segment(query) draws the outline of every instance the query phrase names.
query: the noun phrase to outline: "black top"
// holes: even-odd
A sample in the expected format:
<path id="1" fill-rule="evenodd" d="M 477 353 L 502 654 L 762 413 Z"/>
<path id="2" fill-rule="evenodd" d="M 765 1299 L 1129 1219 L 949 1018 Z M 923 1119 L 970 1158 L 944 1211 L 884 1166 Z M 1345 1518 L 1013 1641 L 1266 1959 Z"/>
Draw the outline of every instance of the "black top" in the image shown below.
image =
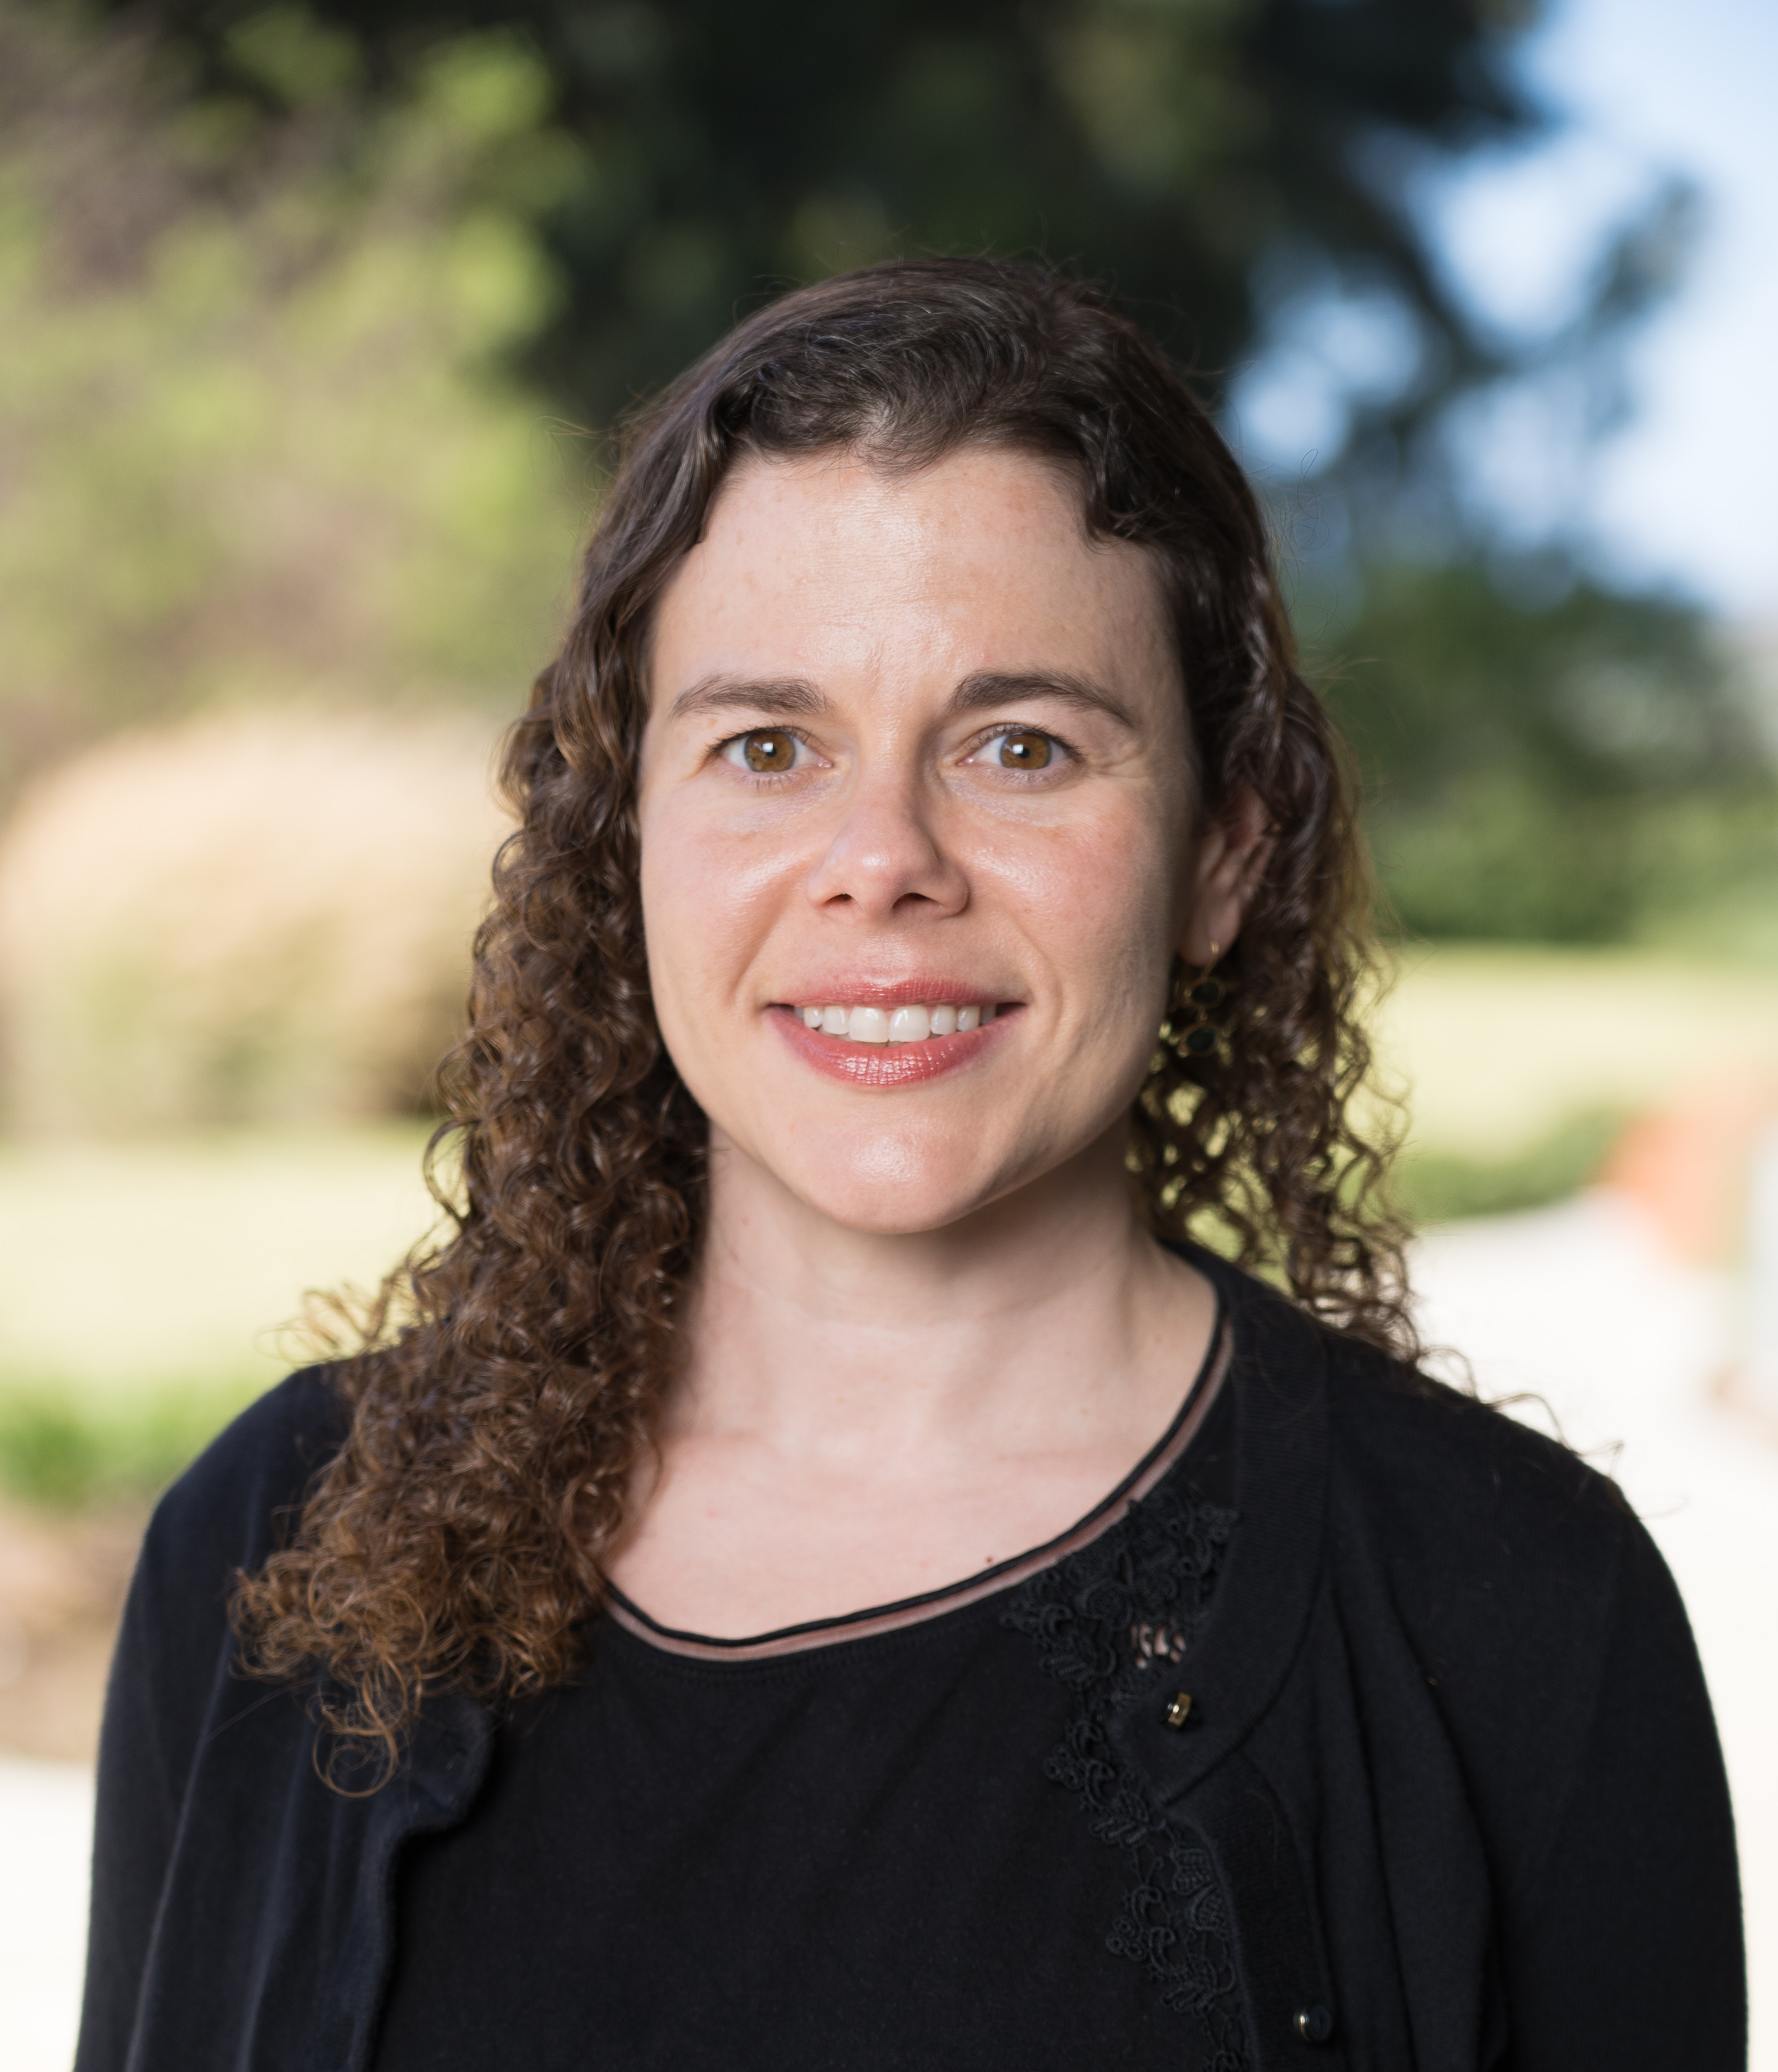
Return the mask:
<path id="1" fill-rule="evenodd" d="M 1115 1678 L 1115 1655 L 1055 1650 L 1058 1612 L 1113 1643 L 1151 1614 L 1141 1675 L 1160 1703 L 1178 1680 L 1173 1661 L 1206 1612 L 1234 1516 L 1209 1492 L 1229 1482 L 1230 1408 L 1220 1400 L 1208 1426 L 1133 1511 L 1115 1515 L 1148 1461 L 1052 1561 L 1037 1556 L 905 1605 L 796 1628 L 791 1641 L 671 1642 L 624 1601 L 628 1621 L 602 1620 L 578 1687 L 519 1710 L 499 1732 L 487 1787 L 463 1824 L 413 1844 L 399 1875 L 395 1979 L 374 2063 L 380 2072 L 508 2066 L 541 2072 L 608 2064 L 632 2072 L 728 2072 L 742 2060 L 777 2068 L 1016 2066 L 1023 2072 L 1081 2072 L 1084 2066 L 1189 2072 L 1238 2048 L 1241 2025 L 1220 1899 L 1205 1848 L 1184 1826 L 1165 1841 L 1105 1829 L 1083 1795 L 1082 1760 Z M 1160 1553 L 1170 1580 L 1164 1638 L 1130 1578 Z"/>
<path id="2" fill-rule="evenodd" d="M 801 2068 L 1118 2064 L 1517 2072 L 1730 2072 L 1743 2063 L 1744 2012 L 1732 1830 L 1710 1710 L 1682 1608 L 1654 1548 L 1609 1484 L 1553 1443 L 1331 1334 L 1205 1253 L 1230 1309 L 1234 1352 L 1213 1421 L 1172 1474 L 1086 1546 L 933 1618 L 764 1659 L 677 1653 L 661 1637 L 607 1623 L 585 1683 L 499 1723 L 461 1695 L 429 1701 L 400 1777 L 370 1798 L 343 1799 L 320 1781 L 306 1696 L 243 1679 L 224 1616 L 232 1570 L 257 1563 L 341 1426 L 324 1371 L 298 1375 L 247 1413 L 169 1493 L 150 1527 L 121 1632 L 102 1744 L 89 1979 L 76 2072 L 347 2072 L 565 2064 Z"/>

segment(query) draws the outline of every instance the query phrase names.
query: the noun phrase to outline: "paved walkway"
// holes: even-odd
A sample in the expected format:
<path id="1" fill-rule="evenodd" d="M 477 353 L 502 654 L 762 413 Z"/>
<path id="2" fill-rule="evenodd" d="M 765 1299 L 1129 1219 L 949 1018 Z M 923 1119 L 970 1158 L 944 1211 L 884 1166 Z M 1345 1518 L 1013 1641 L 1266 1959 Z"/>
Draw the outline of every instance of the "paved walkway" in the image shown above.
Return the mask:
<path id="1" fill-rule="evenodd" d="M 87 1874 L 92 1811 L 92 1777 L 82 1766 L 0 1758 L 0 1862 L 7 1874 L 0 1879 L 0 2062 L 8 2072 L 68 2072 L 73 2052 L 86 1930 Z"/>
<path id="2" fill-rule="evenodd" d="M 1712 1393 L 1724 1371 L 1743 1354 L 1736 1290 L 1723 1280 L 1671 1264 L 1630 1209 L 1601 1194 L 1545 1212 L 1454 1227 L 1424 1241 L 1419 1273 L 1429 1337 L 1465 1348 L 1485 1396 L 1534 1389 L 1546 1398 L 1571 1443 L 1601 1453 L 1653 1529 L 1686 1596 L 1715 1700 L 1740 1821 L 1755 2003 L 1753 2072 L 1778 2070 L 1778 1442 Z M 0 1762 L 0 1860 L 14 1875 L 0 1883 L 0 2060 L 10 2072 L 68 2072 L 81 1960 L 91 1783 L 84 1772 L 67 1766 Z"/>

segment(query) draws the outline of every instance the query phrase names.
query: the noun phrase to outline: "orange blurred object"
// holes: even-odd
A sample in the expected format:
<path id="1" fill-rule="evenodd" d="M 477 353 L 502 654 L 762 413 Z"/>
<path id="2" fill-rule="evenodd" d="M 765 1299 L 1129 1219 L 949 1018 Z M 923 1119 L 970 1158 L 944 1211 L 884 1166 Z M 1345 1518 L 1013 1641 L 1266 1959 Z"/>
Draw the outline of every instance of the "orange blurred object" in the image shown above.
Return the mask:
<path id="1" fill-rule="evenodd" d="M 1688 1089 L 1673 1106 L 1640 1117 L 1627 1128 L 1599 1175 L 1599 1184 L 1631 1199 L 1647 1215 L 1666 1249 L 1677 1258 L 1695 1264 L 1722 1264 L 1738 1253 L 1743 1234 L 1754 1146 L 1765 1128 L 1778 1120 L 1778 1077 L 1747 1073 L 1729 1073 Z"/>

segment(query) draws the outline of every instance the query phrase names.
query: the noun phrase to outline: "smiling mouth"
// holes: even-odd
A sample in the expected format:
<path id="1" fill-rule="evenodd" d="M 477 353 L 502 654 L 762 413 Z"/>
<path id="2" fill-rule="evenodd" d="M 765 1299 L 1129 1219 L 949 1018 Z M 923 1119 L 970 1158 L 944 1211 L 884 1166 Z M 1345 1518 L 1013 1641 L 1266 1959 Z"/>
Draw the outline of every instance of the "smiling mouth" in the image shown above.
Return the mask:
<path id="1" fill-rule="evenodd" d="M 959 1004 L 905 1005 L 888 1009 L 872 1005 L 804 1005 L 795 1009 L 805 1028 L 838 1041 L 861 1045 L 899 1045 L 923 1043 L 933 1038 L 967 1033 L 995 1019 L 995 1004 Z"/>

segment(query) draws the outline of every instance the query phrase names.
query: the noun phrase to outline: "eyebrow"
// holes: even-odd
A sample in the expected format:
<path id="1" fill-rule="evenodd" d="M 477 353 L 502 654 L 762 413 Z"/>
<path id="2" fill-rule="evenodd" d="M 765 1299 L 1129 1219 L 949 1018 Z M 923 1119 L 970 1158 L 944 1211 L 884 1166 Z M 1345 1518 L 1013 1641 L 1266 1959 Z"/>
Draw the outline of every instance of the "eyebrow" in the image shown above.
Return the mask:
<path id="1" fill-rule="evenodd" d="M 1127 728 L 1133 724 L 1123 703 L 1094 680 L 1065 672 L 977 672 L 959 683 L 947 703 L 948 715 L 959 716 L 993 709 L 1032 697 L 1049 697 L 1088 710 L 1103 712 Z M 822 716 L 833 710 L 831 700 L 807 679 L 749 680 L 717 675 L 700 680 L 675 698 L 668 717 L 675 720 L 692 713 L 743 709 L 777 717 Z"/>
<path id="2" fill-rule="evenodd" d="M 1126 707 L 1109 689 L 1090 678 L 1067 672 L 1027 672 L 1009 673 L 986 672 L 974 673 L 958 686 L 949 702 L 950 713 L 959 715 L 990 709 L 1037 697 L 1057 700 L 1082 709 L 1104 713 L 1127 728 L 1134 724 Z"/>
<path id="3" fill-rule="evenodd" d="M 675 720 L 691 713 L 742 709 L 776 717 L 812 717 L 826 713 L 832 709 L 831 701 L 814 684 L 802 678 L 758 680 L 713 676 L 700 680 L 677 696 L 670 709 L 669 717 Z"/>

